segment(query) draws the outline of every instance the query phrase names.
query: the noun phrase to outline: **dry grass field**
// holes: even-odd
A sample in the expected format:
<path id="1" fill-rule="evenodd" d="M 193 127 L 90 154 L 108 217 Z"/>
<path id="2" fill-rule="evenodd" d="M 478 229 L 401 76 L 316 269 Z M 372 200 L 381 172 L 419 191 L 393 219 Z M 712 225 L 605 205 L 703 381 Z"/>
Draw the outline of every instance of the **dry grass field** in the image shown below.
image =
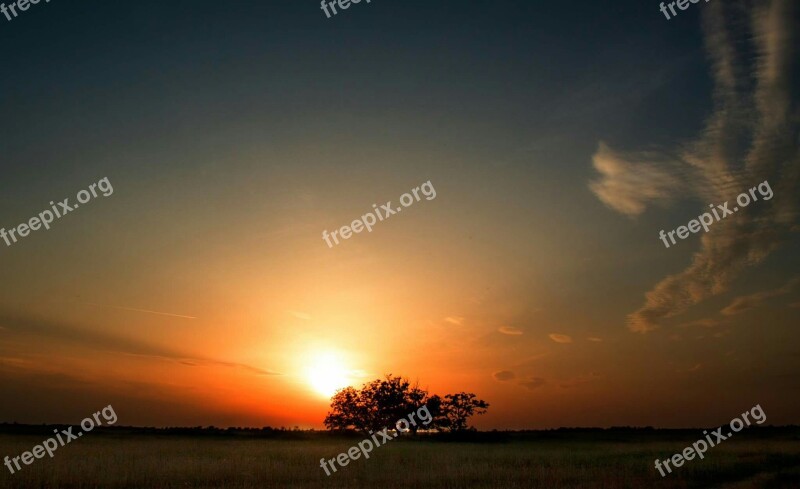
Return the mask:
<path id="1" fill-rule="evenodd" d="M 663 479 L 653 467 L 654 458 L 664 459 L 694 441 L 693 432 L 659 432 L 626 434 L 557 432 L 512 436 L 501 442 L 481 443 L 399 440 L 377 448 L 370 459 L 357 459 L 328 478 L 319 466 L 320 457 L 332 458 L 359 440 L 318 435 L 286 440 L 233 437 L 190 437 L 93 433 L 58 450 L 53 459 L 40 459 L 13 476 L 4 467 L 0 482 L 0 489 L 101 489 L 234 488 L 238 489 L 333 488 L 435 488 L 439 489 L 586 488 L 800 488 L 800 439 L 796 430 L 774 434 L 742 434 L 709 450 L 704 460 L 692 460 Z M 20 454 L 42 441 L 42 436 L 20 435 L 0 435 L 0 456 Z"/>

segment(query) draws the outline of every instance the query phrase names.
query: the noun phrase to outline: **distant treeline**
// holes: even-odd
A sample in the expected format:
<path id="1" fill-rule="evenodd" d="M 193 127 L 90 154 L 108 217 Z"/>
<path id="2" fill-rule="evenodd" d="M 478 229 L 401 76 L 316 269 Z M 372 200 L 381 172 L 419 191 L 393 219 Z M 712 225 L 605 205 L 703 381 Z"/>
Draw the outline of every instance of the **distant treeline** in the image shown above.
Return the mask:
<path id="1" fill-rule="evenodd" d="M 98 426 L 93 429 L 91 433 L 107 433 L 119 435 L 137 434 L 142 435 L 195 436 L 206 436 L 210 437 L 221 436 L 251 437 L 268 438 L 301 438 L 325 432 L 310 430 L 302 430 L 298 427 L 291 428 L 281 427 L 277 428 L 269 427 L 258 428 L 246 427 L 238 427 L 220 428 L 212 426 L 204 427 L 200 426 L 192 427 L 140 427 L 118 426 Z M 69 425 L 58 424 L 38 425 L 11 423 L 0 423 L 0 434 L 51 434 L 54 429 L 66 429 Z"/>
<path id="2" fill-rule="evenodd" d="M 703 428 L 681 429 L 656 429 L 652 427 L 613 427 L 609 428 L 562 428 L 542 430 L 513 430 L 469 431 L 461 433 L 421 433 L 415 438 L 427 441 L 458 441 L 488 443 L 551 439 L 564 441 L 585 439 L 611 441 L 630 442 L 645 441 L 656 438 L 660 440 L 670 439 L 683 440 L 695 437 Z M 256 428 L 240 427 L 218 428 L 213 426 L 205 427 L 148 427 L 98 426 L 92 431 L 92 435 L 102 433 L 114 436 L 146 435 L 157 436 L 224 437 L 304 440 L 316 440 L 322 438 L 359 438 L 358 433 L 345 434 L 316 430 L 303 430 L 298 427 L 288 428 L 284 427 L 274 428 L 270 427 Z M 768 426 L 755 426 L 736 434 L 736 438 L 752 437 L 765 438 L 784 437 L 800 441 L 800 426 L 793 425 L 780 427 Z M 50 436 L 54 429 L 66 429 L 69 425 L 58 424 L 38 425 L 11 423 L 0 423 L 0 434 L 13 435 L 31 435 Z"/>

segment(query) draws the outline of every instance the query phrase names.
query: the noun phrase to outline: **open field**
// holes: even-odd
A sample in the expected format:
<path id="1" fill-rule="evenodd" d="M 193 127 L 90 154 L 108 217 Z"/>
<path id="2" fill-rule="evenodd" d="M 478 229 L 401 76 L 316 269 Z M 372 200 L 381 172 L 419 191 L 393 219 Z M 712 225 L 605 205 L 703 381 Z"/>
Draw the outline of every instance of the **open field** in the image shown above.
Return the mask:
<path id="1" fill-rule="evenodd" d="M 295 439 L 270 439 L 247 437 L 172 436 L 112 433 L 93 433 L 58 450 L 53 459 L 40 459 L 13 476 L 4 467 L 0 487 L 25 489 L 144 488 L 334 488 L 500 488 L 781 488 L 800 487 L 800 431 L 794 430 L 744 432 L 708 450 L 705 460 L 691 460 L 663 479 L 654 468 L 654 460 L 668 458 L 696 440 L 701 431 L 609 431 L 539 432 L 501 436 L 501 440 L 480 443 L 398 440 L 376 449 L 369 460 L 360 458 L 327 478 L 319 465 L 320 458 L 331 458 L 358 442 L 359 438 L 336 438 L 321 434 L 298 434 Z M 0 435 L 0 456 L 15 456 L 43 441 L 42 435 Z"/>

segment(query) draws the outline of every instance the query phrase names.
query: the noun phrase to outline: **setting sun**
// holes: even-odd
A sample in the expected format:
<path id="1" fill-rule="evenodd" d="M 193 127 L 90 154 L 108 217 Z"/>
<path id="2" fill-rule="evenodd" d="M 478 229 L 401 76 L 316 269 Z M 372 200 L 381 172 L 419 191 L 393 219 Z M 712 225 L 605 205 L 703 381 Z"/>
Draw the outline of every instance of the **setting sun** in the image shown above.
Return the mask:
<path id="1" fill-rule="evenodd" d="M 310 360 L 310 365 L 307 371 L 307 379 L 312 389 L 319 394 L 327 398 L 331 397 L 336 391 L 350 384 L 349 371 L 345 366 L 342 359 L 339 355 L 329 352 L 315 354 Z"/>

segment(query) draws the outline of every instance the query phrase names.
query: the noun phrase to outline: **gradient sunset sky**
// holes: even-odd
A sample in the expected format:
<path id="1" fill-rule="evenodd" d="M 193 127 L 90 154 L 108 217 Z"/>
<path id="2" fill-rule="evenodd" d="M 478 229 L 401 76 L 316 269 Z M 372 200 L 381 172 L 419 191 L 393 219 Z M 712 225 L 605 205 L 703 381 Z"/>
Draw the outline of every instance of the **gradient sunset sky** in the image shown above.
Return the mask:
<path id="1" fill-rule="evenodd" d="M 0 16 L 0 165 L 0 226 L 9 229 L 107 176 L 114 190 L 8 247 L 0 240 L 0 422 L 74 422 L 111 403 L 122 425 L 321 426 L 329 404 L 317 382 L 325 374 L 355 386 L 388 373 L 405 375 L 435 393 L 473 392 L 492 405 L 474 424 L 483 429 L 632 425 L 667 427 L 717 425 L 760 403 L 772 424 L 800 423 L 800 242 L 797 210 L 800 181 L 799 7 L 796 0 L 701 2 L 667 21 L 655 1 L 495 2 L 382 0 L 360 3 L 328 20 L 315 1 L 54 1 L 33 6 L 10 23 Z M 767 179 L 775 198 L 758 202 L 667 249 L 657 237 Z M 429 180 L 438 193 L 331 249 L 320 237 Z"/>

